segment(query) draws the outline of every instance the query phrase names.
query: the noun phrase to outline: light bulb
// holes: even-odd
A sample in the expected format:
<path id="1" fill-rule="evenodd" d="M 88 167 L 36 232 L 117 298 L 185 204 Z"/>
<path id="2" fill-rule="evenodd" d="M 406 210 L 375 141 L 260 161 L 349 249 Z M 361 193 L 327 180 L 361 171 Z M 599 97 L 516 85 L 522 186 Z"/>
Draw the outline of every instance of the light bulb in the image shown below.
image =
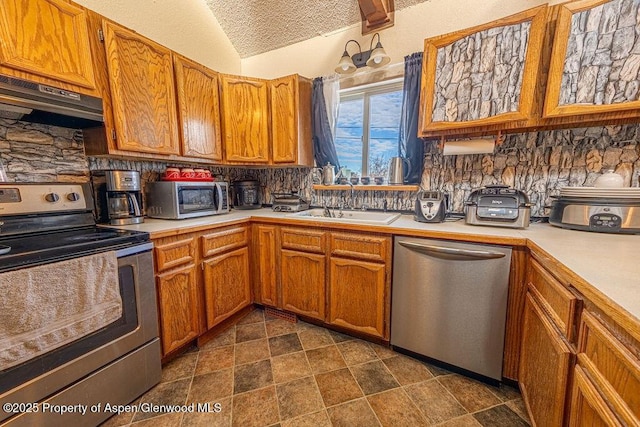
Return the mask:
<path id="1" fill-rule="evenodd" d="M 343 71 L 345 71 L 349 68 L 347 64 L 343 64 L 341 67 Z"/>
<path id="2" fill-rule="evenodd" d="M 374 63 L 376 64 L 380 64 L 382 60 L 382 58 L 380 57 L 375 57 L 374 59 Z"/>

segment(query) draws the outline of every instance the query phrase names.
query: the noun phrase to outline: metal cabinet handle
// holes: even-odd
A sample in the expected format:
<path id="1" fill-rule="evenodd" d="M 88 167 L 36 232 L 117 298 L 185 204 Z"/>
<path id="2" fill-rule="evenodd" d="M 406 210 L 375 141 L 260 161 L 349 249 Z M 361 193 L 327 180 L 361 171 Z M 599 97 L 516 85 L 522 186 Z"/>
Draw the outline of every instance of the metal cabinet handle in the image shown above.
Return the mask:
<path id="1" fill-rule="evenodd" d="M 477 250 L 461 249 L 429 245 L 404 241 L 400 241 L 399 244 L 411 250 L 425 254 L 441 258 L 463 260 L 476 260 L 495 259 L 505 257 L 504 253 L 488 251 Z"/>

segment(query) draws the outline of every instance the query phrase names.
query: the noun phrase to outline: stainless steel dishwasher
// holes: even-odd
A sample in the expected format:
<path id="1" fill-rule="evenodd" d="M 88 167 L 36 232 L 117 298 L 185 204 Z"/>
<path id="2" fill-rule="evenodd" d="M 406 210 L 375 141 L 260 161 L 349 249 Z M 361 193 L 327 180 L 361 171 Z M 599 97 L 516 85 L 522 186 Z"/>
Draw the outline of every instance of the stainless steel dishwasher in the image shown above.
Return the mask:
<path id="1" fill-rule="evenodd" d="M 415 238 L 396 237 L 394 242 L 391 327 L 390 344 L 400 350 L 406 350 L 492 380 L 501 381 L 511 248 L 499 246 Z"/>

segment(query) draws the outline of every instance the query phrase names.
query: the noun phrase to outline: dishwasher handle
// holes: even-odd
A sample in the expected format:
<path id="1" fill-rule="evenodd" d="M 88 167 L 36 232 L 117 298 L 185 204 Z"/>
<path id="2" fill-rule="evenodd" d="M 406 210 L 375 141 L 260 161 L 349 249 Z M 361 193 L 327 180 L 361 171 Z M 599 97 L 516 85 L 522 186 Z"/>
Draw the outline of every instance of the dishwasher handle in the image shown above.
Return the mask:
<path id="1" fill-rule="evenodd" d="M 505 257 L 505 253 L 479 250 L 461 249 L 416 243 L 407 241 L 398 241 L 399 244 L 411 250 L 435 257 L 458 260 L 478 260 L 495 259 Z"/>

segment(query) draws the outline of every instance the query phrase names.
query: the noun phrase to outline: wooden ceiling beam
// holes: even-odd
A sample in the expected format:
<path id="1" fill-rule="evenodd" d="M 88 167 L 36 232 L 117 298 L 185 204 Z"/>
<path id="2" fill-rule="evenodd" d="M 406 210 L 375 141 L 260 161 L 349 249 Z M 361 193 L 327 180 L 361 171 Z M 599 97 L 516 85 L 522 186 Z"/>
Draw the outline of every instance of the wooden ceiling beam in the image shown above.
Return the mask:
<path id="1" fill-rule="evenodd" d="M 358 0 L 362 19 L 362 34 L 365 35 L 394 25 L 394 0 Z"/>

